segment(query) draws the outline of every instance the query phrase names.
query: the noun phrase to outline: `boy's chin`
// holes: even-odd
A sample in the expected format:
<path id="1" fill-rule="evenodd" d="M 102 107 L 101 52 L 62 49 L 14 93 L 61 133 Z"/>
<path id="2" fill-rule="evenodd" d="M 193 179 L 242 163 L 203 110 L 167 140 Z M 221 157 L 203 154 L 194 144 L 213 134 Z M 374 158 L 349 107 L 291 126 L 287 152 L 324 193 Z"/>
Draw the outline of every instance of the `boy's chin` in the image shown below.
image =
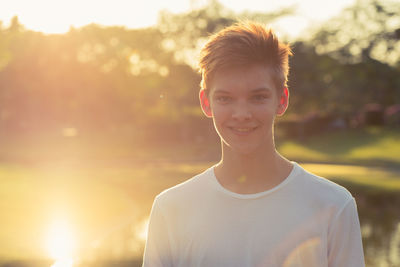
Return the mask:
<path id="1" fill-rule="evenodd" d="M 247 144 L 249 145 L 241 145 L 229 144 L 225 142 L 223 144 L 225 153 L 233 153 L 237 155 L 244 156 L 250 156 L 256 154 L 257 154 L 261 151 L 260 146 L 253 145 Z"/>

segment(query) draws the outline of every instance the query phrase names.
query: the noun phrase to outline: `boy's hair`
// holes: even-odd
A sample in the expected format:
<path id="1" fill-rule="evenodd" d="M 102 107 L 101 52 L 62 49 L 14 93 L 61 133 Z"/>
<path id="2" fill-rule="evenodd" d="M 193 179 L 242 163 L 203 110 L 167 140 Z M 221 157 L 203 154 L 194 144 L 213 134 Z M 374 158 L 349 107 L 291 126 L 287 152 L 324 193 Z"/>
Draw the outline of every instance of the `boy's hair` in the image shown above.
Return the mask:
<path id="1" fill-rule="evenodd" d="M 273 82 L 278 90 L 287 87 L 287 78 L 289 70 L 288 58 L 292 53 L 289 45 L 280 42 L 272 30 L 266 28 L 261 24 L 253 22 L 240 22 L 228 27 L 213 35 L 210 38 L 202 49 L 200 54 L 199 65 L 200 71 L 202 75 L 201 88 L 208 92 L 212 78 L 219 69 L 253 65 L 258 64 L 269 67 L 273 72 Z"/>

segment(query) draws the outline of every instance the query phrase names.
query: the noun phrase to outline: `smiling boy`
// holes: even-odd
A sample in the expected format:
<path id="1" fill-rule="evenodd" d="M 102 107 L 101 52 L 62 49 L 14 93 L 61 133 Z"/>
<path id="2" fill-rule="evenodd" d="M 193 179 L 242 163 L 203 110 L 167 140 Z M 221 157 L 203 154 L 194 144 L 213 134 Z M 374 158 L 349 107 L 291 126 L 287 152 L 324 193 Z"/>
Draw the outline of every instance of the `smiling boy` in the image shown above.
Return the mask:
<path id="1" fill-rule="evenodd" d="M 283 115 L 287 108 L 289 99 L 287 86 L 288 58 L 291 54 L 289 46 L 279 41 L 272 31 L 259 24 L 249 22 L 234 25 L 226 28 L 211 37 L 201 52 L 200 65 L 202 76 L 200 95 L 201 108 L 206 116 L 212 119 L 221 141 L 222 154 L 220 162 L 185 182 L 163 192 L 156 197 L 152 208 L 144 257 L 143 266 L 256 266 L 353 267 L 364 266 L 363 251 L 358 217 L 355 200 L 345 188 L 308 172 L 299 165 L 281 156 L 275 149 L 273 130 L 275 117 Z"/>

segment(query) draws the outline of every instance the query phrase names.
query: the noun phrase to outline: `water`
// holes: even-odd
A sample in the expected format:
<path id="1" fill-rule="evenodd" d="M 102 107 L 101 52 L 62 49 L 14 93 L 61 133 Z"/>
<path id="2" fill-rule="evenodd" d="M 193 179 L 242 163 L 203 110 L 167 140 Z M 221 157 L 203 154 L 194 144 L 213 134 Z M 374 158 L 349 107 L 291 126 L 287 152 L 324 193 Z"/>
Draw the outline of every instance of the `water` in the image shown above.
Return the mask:
<path id="1" fill-rule="evenodd" d="M 361 225 L 366 267 L 396 267 L 400 266 L 400 214 L 399 210 L 400 204 L 400 197 L 393 193 L 389 193 L 379 192 L 381 193 L 365 192 L 362 190 L 351 190 L 356 199 Z M 143 236 L 139 236 L 137 229 L 138 228 L 131 224 L 132 234 L 129 240 L 121 241 L 124 237 L 128 236 L 126 231 L 120 230 L 121 235 L 117 237 L 118 233 L 115 233 L 114 237 L 106 241 L 106 247 L 117 249 L 116 259 L 135 259 L 138 264 L 133 266 L 140 266 L 141 262 L 141 256 L 143 252 L 144 242 Z M 103 248 L 102 252 L 104 257 L 104 252 L 111 253 L 111 250 Z M 136 225 L 142 225 L 143 221 L 139 221 Z M 114 244 L 110 241 L 113 239 L 118 241 Z M 103 266 L 109 266 L 105 262 Z M 119 263 L 114 266 L 122 266 Z M 93 265 L 98 267 L 98 263 Z"/>
<path id="2" fill-rule="evenodd" d="M 395 267 L 400 266 L 400 196 L 396 196 L 394 193 L 382 194 L 371 194 L 367 196 L 357 193 L 358 197 L 357 203 L 361 225 L 363 240 L 365 259 L 367 267 Z"/>

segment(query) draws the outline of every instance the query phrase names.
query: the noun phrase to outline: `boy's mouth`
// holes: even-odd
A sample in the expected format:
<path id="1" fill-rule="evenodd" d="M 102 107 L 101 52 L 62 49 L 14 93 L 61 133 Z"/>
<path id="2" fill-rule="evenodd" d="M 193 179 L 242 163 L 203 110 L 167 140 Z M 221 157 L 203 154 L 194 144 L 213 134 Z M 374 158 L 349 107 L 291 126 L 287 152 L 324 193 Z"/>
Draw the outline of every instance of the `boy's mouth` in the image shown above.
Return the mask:
<path id="1" fill-rule="evenodd" d="M 230 129 L 234 132 L 240 134 L 246 134 L 251 132 L 255 130 L 258 127 L 227 127 Z"/>

